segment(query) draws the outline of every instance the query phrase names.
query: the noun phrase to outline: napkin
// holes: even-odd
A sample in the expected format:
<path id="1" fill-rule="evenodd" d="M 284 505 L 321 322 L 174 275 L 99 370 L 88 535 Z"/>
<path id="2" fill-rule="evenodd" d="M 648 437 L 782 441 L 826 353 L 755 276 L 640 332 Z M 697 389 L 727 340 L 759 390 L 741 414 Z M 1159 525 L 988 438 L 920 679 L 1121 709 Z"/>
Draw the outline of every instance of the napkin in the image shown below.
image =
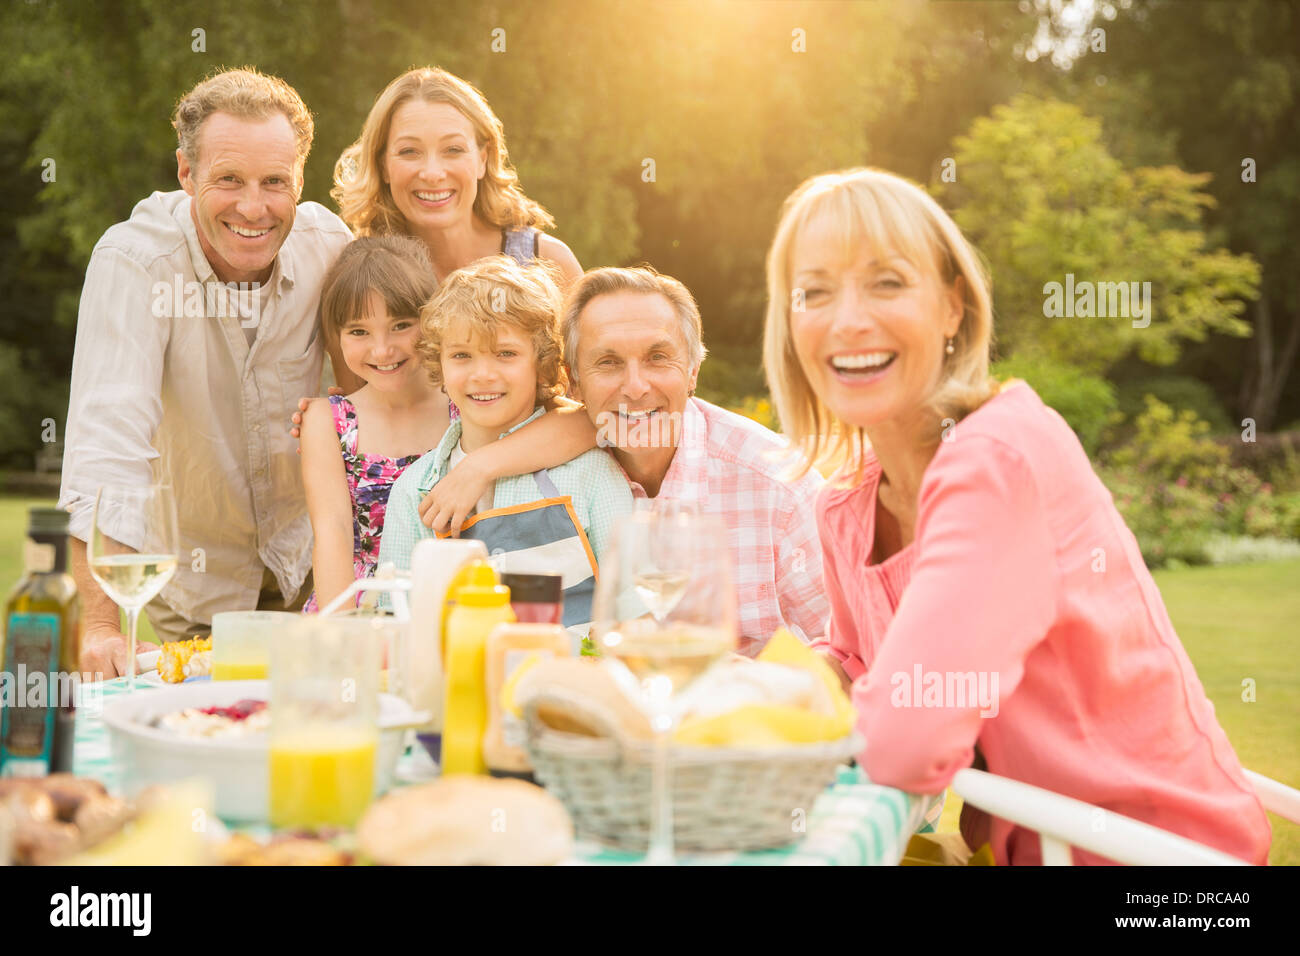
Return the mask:
<path id="1" fill-rule="evenodd" d="M 700 702 L 689 707 L 674 737 L 676 743 L 696 746 L 756 748 L 838 741 L 853 731 L 854 711 L 836 676 L 825 662 L 784 628 L 778 630 L 754 663 L 739 662 L 716 669 L 688 691 L 691 699 Z"/>

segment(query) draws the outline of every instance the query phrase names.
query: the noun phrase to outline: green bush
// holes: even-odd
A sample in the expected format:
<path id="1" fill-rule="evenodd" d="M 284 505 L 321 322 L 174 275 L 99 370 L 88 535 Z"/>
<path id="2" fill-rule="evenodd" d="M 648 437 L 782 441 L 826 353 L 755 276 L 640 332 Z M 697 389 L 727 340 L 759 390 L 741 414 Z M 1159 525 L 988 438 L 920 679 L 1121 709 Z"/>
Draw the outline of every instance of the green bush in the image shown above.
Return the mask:
<path id="1" fill-rule="evenodd" d="M 1288 538 L 1300 540 L 1300 493 L 1292 493 L 1277 497 L 1277 505 L 1281 533 Z"/>
<path id="2" fill-rule="evenodd" d="M 719 348 L 710 351 L 701 366 L 697 383 L 697 395 L 714 404 L 729 408 L 741 405 L 750 396 L 767 395 L 767 385 L 761 365 L 761 356 L 752 351 Z"/>
<path id="3" fill-rule="evenodd" d="M 1189 409 L 1176 410 L 1149 394 L 1145 399 L 1146 410 L 1133 421 L 1134 433 L 1129 442 L 1112 452 L 1109 463 L 1117 469 L 1141 475 L 1151 482 L 1175 482 L 1181 479 L 1183 483 L 1208 488 L 1222 471 L 1228 468 L 1229 454 L 1225 449 L 1208 437 L 1210 426 Z"/>
<path id="4" fill-rule="evenodd" d="M 1115 422 L 1118 406 L 1114 386 L 1103 378 L 1084 373 L 1066 364 L 1048 358 L 1014 356 L 993 366 L 992 373 L 999 379 L 1019 378 L 1027 382 L 1038 394 L 1046 404 L 1054 409 L 1070 424 L 1090 457 L 1095 456 L 1100 448 L 1109 426 Z"/>
<path id="5" fill-rule="evenodd" d="M 1220 519 L 1219 527 L 1225 534 L 1255 537 L 1289 537 L 1283 499 L 1274 494 L 1273 488 L 1248 469 L 1242 468 L 1225 468 L 1218 471 L 1208 487 L 1216 497 L 1214 508 Z"/>
<path id="6" fill-rule="evenodd" d="M 1117 387 L 1118 408 L 1126 419 L 1134 419 L 1146 411 L 1146 396 L 1151 396 L 1176 409 L 1190 411 L 1207 423 L 1211 432 L 1217 434 L 1233 430 L 1234 425 L 1211 386 L 1192 377 L 1164 374 L 1121 383 Z"/>
<path id="7" fill-rule="evenodd" d="M 1101 469 L 1101 477 L 1113 494 L 1116 505 L 1127 525 L 1137 539 L 1144 560 L 1150 568 L 1161 567 L 1173 561 L 1189 564 L 1204 564 L 1209 561 L 1206 546 L 1213 529 L 1214 497 L 1200 488 L 1165 481 L 1151 482 L 1138 471 L 1120 471 Z"/>
<path id="8" fill-rule="evenodd" d="M 1279 493 L 1300 493 L 1300 429 L 1296 429 L 1256 434 L 1253 441 L 1243 441 L 1243 429 L 1218 438 L 1229 451 L 1233 464 L 1250 469 Z"/>
<path id="9" fill-rule="evenodd" d="M 743 398 L 739 404 L 730 407 L 729 410 L 749 418 L 757 422 L 772 431 L 779 432 L 780 428 L 775 411 L 767 395 L 757 396 L 750 395 Z"/>
<path id="10" fill-rule="evenodd" d="M 1138 540 L 1145 560 L 1152 568 L 1174 561 L 1190 564 L 1207 563 L 1225 549 L 1211 545 L 1226 538 L 1300 539 L 1300 494 L 1276 494 L 1273 487 L 1249 469 L 1230 465 L 1228 449 L 1208 437 L 1209 425 L 1188 408 L 1177 412 L 1153 395 L 1145 397 L 1146 410 L 1132 422 L 1133 437 L 1126 444 L 1112 452 L 1099 472 L 1114 496 L 1118 508 Z"/>

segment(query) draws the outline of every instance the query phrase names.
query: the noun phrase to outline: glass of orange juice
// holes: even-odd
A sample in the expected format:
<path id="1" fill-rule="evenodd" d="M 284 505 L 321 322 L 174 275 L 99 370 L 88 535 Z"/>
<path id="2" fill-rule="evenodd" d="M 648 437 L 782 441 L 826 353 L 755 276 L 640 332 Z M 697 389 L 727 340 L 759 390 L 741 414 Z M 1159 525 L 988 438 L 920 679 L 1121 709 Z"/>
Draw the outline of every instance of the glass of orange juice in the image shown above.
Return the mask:
<path id="1" fill-rule="evenodd" d="M 276 635 L 285 631 L 300 615 L 286 612 L 266 611 L 233 611 L 214 614 L 212 621 L 212 677 L 214 681 L 268 679 L 270 667 L 270 647 Z"/>
<path id="2" fill-rule="evenodd" d="M 272 826 L 300 829 L 355 825 L 373 797 L 378 729 L 378 682 L 381 641 L 359 633 L 339 620 L 303 615 L 273 639 L 271 650 L 270 817 Z"/>

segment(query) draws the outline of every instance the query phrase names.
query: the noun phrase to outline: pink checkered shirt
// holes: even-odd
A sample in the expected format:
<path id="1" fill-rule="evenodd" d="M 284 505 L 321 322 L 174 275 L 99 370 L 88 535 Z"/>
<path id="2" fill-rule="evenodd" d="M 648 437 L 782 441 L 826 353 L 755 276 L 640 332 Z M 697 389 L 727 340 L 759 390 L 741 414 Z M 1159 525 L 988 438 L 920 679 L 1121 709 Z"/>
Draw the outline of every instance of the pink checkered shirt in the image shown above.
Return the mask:
<path id="1" fill-rule="evenodd" d="M 830 610 L 823 583 L 822 556 L 814 502 L 824 481 L 814 470 L 792 483 L 781 478 L 790 469 L 790 450 L 783 439 L 754 421 L 692 397 L 683 414 L 681 439 L 657 498 L 696 503 L 702 513 L 720 515 L 728 529 L 739 604 L 740 652 L 752 657 L 760 651 L 778 627 L 785 626 L 806 642 L 824 635 Z M 644 488 L 630 480 L 635 497 L 647 498 Z"/>

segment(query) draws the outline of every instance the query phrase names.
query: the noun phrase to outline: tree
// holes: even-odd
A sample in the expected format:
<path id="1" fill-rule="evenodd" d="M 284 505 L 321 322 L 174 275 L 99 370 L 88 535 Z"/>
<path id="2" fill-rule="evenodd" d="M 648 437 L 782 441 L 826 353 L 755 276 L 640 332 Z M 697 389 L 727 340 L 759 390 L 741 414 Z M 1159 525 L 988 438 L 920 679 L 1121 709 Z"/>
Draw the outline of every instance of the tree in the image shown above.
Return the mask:
<path id="1" fill-rule="evenodd" d="M 1103 372 L 1132 351 L 1154 364 L 1172 364 L 1185 340 L 1201 340 L 1211 331 L 1246 336 L 1250 327 L 1238 317 L 1259 285 L 1259 268 L 1251 257 L 1208 248 L 1201 216 L 1214 201 L 1202 190 L 1209 178 L 1170 167 L 1125 168 L 1104 146 L 1100 122 L 1071 104 L 1024 94 L 979 120 L 955 143 L 957 181 L 938 190 L 953 207 L 956 221 L 989 260 L 994 278 L 998 337 L 1003 354 L 1038 355 L 1072 363 L 1088 372 Z M 1123 298 L 1105 284 L 1125 284 L 1131 297 L 1125 314 L 1114 315 Z M 1150 290 L 1150 315 L 1145 317 L 1133 302 Z M 1084 306 L 1091 285 L 1091 306 Z"/>
<path id="2" fill-rule="evenodd" d="M 170 113 L 179 94 L 218 67 L 251 64 L 293 83 L 316 114 L 316 141 L 306 171 L 305 198 L 327 204 L 334 160 L 357 135 L 374 98 L 391 79 L 413 65 L 443 65 L 481 88 L 505 123 L 511 155 L 526 191 L 555 214 L 558 234 L 587 266 L 648 262 L 686 282 L 700 302 L 711 358 L 700 385 L 739 395 L 763 391 L 758 342 L 765 295 L 763 260 L 784 197 L 806 176 L 847 165 L 881 165 L 922 181 L 934 176 L 955 134 L 1041 73 L 1013 52 L 1039 23 L 1039 15 L 1012 4 L 785 2 L 737 4 L 728 0 L 547 0 L 543 2 L 428 0 L 43 0 L 0 5 L 0 161 L 15 187 L 0 198 L 0 210 L 14 229 L 0 234 L 0 368 L 0 395 L 21 412 L 0 435 L 0 457 L 16 465 L 39 444 L 39 422 L 63 416 L 81 278 L 95 240 L 149 192 L 176 188 Z M 42 179 L 45 159 L 55 160 L 57 177 Z"/>
<path id="3" fill-rule="evenodd" d="M 1255 334 L 1242 342 L 1215 337 L 1201 350 L 1205 364 L 1215 368 L 1234 394 L 1239 415 L 1252 417 L 1261 430 L 1275 427 L 1285 400 L 1289 415 L 1300 413 L 1300 386 L 1294 373 L 1300 362 L 1300 269 L 1296 269 L 1295 237 L 1300 230 L 1300 79 L 1300 6 L 1272 0 L 1239 0 L 1233 3 L 1175 3 L 1139 2 L 1110 26 L 1106 53 L 1083 56 L 1065 88 L 1070 99 L 1086 97 L 1107 122 L 1133 131 L 1127 142 L 1119 145 L 1131 159 L 1134 150 L 1161 144 L 1184 168 L 1212 173 L 1207 190 L 1217 201 L 1205 220 L 1234 252 L 1249 253 L 1263 268 L 1259 295 L 1246 316 Z"/>

